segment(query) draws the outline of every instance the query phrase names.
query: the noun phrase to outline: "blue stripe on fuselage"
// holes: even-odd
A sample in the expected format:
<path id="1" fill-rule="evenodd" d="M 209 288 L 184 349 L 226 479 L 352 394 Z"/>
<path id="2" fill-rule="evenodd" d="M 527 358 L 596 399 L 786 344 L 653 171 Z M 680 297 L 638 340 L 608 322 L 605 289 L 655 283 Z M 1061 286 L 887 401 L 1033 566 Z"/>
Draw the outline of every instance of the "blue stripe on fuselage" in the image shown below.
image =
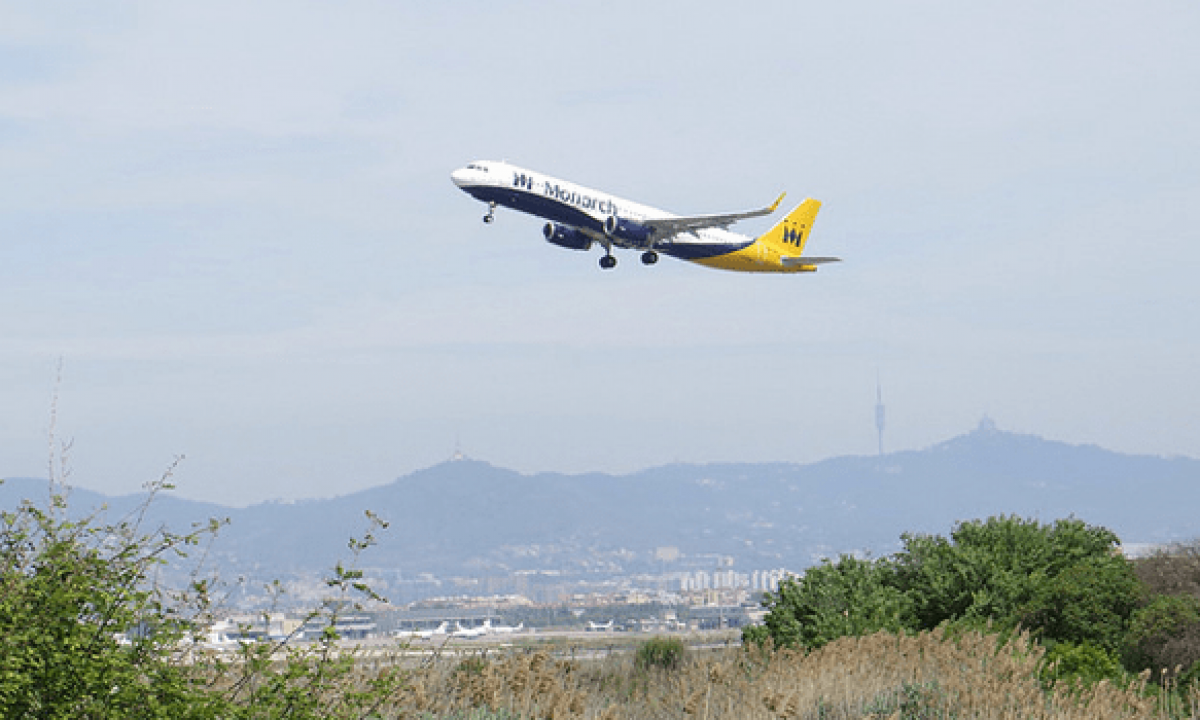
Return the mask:
<path id="1" fill-rule="evenodd" d="M 751 239 L 743 242 L 725 243 L 706 242 L 702 243 L 680 242 L 666 242 L 655 245 L 655 249 L 670 256 L 683 260 L 695 260 L 711 258 L 735 252 L 751 246 L 755 241 Z"/>

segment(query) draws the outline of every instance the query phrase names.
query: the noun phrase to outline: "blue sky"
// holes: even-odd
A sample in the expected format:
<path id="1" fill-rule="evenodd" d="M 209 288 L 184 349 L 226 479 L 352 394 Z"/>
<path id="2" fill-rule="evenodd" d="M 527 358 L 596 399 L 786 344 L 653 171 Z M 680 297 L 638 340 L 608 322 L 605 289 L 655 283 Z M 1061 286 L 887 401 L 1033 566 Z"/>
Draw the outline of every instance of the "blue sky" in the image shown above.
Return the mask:
<path id="1" fill-rule="evenodd" d="M 1004 429 L 1134 453 L 1200 456 L 1200 288 L 1200 92 L 1200 11 L 1194 3 L 791 3 L 567 3 L 215 2 L 4 3 L 0 20 L 0 476 L 45 476 L 50 405 L 57 385 L 59 437 L 73 439 L 69 460 L 75 484 L 111 493 L 135 491 L 181 453 L 180 495 L 226 503 L 344 494 L 440 461 L 455 450 L 521 471 L 624 472 L 673 461 L 807 461 L 875 451 L 875 377 L 883 380 L 890 450 L 922 448 L 972 428 L 986 412 Z M 808 251 L 846 260 L 810 276 L 744 277 L 668 260 L 646 269 L 629 254 L 614 272 L 600 272 L 596 258 L 544 244 L 537 219 L 502 211 L 491 227 L 479 222 L 484 208 L 450 184 L 449 171 L 475 158 L 503 159 L 685 215 L 759 208 L 782 190 L 824 201 Z M 752 219 L 735 228 L 752 235 L 771 223 Z"/>

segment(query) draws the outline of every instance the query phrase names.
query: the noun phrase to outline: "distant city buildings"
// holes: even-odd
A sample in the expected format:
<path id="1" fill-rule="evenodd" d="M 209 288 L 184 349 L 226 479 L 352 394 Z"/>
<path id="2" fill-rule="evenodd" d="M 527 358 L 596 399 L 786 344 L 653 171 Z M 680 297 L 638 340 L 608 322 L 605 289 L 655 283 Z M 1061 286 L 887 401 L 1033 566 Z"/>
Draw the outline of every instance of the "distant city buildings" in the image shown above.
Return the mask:
<path id="1" fill-rule="evenodd" d="M 706 571 L 702 570 L 676 574 L 678 583 L 675 589 L 681 592 L 709 590 L 746 590 L 751 592 L 778 591 L 781 580 L 795 574 L 783 569 L 757 570 L 747 573 L 730 570 Z"/>

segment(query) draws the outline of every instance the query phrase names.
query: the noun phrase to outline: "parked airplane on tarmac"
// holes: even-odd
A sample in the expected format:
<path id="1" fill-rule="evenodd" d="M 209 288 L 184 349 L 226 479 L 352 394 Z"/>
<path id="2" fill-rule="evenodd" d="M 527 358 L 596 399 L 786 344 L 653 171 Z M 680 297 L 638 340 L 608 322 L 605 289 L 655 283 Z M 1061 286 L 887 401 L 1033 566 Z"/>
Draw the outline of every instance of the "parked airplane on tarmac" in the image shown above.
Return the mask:
<path id="1" fill-rule="evenodd" d="M 463 627 L 460 623 L 456 622 L 456 630 L 451 633 L 451 637 L 465 639 L 470 639 L 482 637 L 489 634 L 490 621 L 483 626 L 475 626 L 468 628 Z"/>
<path id="2" fill-rule="evenodd" d="M 761 209 L 738 213 L 692 216 L 679 216 L 512 165 L 494 161 L 476 161 L 451 173 L 452 180 L 461 189 L 489 206 L 483 222 L 492 223 L 496 206 L 503 206 L 548 219 L 542 233 L 549 243 L 576 250 L 588 250 L 596 243 L 606 250 L 599 266 L 609 270 L 618 262 L 612 252 L 613 247 L 642 250 L 641 261 L 648 266 L 657 262 L 659 253 L 720 269 L 750 272 L 813 272 L 822 263 L 836 262 L 840 258 L 801 256 L 821 203 L 807 198 L 764 235 L 753 238 L 728 231 L 728 227 L 739 220 L 773 214 L 784 197 Z"/>
<path id="3" fill-rule="evenodd" d="M 498 625 L 490 625 L 490 620 L 485 622 L 485 626 L 487 626 L 492 634 L 512 634 L 522 632 L 524 629 L 523 621 L 516 626 Z"/>
<path id="4" fill-rule="evenodd" d="M 448 634 L 448 622 L 442 622 L 437 628 L 426 630 L 420 630 L 398 631 L 394 633 L 395 637 L 400 638 L 430 640 L 437 636 L 443 636 Z"/>

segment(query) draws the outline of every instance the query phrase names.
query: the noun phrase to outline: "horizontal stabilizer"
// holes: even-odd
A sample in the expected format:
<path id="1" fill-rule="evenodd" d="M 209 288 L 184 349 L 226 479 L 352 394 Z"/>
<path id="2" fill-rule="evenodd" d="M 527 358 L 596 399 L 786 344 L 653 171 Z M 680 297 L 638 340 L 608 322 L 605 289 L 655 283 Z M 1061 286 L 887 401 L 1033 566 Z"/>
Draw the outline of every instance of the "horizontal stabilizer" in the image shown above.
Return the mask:
<path id="1" fill-rule="evenodd" d="M 793 257 L 781 257 L 780 260 L 783 266 L 788 267 L 811 265 L 816 265 L 835 262 L 840 262 L 841 258 L 831 257 L 820 257 L 797 256 Z"/>

